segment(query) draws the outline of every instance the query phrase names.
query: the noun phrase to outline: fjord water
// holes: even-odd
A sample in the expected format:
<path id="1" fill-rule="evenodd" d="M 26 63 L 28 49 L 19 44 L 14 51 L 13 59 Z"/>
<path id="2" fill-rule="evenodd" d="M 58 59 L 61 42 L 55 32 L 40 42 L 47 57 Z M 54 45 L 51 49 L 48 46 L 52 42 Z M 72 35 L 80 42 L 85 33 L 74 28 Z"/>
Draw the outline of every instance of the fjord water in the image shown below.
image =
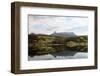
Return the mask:
<path id="1" fill-rule="evenodd" d="M 86 46 L 82 47 L 78 47 L 70 48 L 64 45 L 58 45 L 60 44 L 56 45 L 51 45 L 47 47 L 43 47 L 46 48 L 42 51 L 48 51 L 49 50 L 50 51 L 51 49 L 52 53 L 45 54 L 41 55 L 35 55 L 31 53 L 31 54 L 28 58 L 29 62 L 31 60 L 50 60 L 63 59 L 79 59 L 88 58 L 87 46 L 86 48 Z M 55 53 L 55 51 L 56 51 L 56 52 Z"/>

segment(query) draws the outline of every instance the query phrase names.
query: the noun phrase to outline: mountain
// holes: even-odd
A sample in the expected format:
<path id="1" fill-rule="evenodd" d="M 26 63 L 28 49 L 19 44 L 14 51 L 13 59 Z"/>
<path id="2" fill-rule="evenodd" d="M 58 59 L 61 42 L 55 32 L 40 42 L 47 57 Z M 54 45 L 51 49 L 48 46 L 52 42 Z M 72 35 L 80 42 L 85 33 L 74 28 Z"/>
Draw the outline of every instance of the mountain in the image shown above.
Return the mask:
<path id="1" fill-rule="evenodd" d="M 73 37 L 78 36 L 74 34 L 76 33 L 70 32 L 62 32 L 56 33 L 58 32 L 54 32 L 50 35 L 54 36 L 65 37 Z"/>

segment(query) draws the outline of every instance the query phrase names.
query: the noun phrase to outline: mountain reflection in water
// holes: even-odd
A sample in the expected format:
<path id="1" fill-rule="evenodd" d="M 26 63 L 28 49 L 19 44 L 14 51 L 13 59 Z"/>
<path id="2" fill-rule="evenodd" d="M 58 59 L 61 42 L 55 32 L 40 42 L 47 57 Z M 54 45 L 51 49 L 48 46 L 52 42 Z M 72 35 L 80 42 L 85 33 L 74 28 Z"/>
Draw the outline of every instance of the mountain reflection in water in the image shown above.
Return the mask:
<path id="1" fill-rule="evenodd" d="M 31 60 L 49 60 L 62 59 L 76 59 L 87 58 L 88 57 L 87 48 L 88 47 L 76 47 L 72 48 L 71 46 L 71 48 L 64 45 L 51 45 L 47 47 L 46 46 L 44 50 L 45 50 L 49 51 L 47 50 L 51 51 L 49 50 L 54 51 L 54 52 L 48 54 L 38 55 L 34 55 L 34 53 L 32 53 L 33 51 L 33 49 L 29 56 L 28 58 L 29 62 Z"/>

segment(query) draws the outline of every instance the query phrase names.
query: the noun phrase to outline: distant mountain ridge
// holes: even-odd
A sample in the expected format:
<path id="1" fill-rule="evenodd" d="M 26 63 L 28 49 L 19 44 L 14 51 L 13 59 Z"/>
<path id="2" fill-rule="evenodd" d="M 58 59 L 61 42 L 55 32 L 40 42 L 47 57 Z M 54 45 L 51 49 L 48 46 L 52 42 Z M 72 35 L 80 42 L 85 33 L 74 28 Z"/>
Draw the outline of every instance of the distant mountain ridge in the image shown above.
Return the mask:
<path id="1" fill-rule="evenodd" d="M 65 37 L 73 37 L 77 36 L 75 33 L 71 32 L 54 32 L 50 35 L 54 36 Z"/>
<path id="2" fill-rule="evenodd" d="M 73 32 L 53 32 L 53 33 L 49 35 L 43 34 L 38 34 L 32 33 L 29 35 L 40 35 L 49 36 L 53 36 L 66 37 L 76 37 L 77 35 Z"/>

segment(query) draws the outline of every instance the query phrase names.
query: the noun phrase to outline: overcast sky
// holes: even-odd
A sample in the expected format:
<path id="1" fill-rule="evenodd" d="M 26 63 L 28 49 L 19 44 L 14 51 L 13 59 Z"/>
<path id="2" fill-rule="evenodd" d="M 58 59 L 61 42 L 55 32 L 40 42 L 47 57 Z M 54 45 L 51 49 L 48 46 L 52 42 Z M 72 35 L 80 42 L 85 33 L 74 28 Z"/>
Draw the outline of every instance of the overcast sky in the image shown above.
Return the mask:
<path id="1" fill-rule="evenodd" d="M 51 34 L 56 31 L 57 32 L 73 32 L 77 35 L 87 35 L 88 33 L 88 18 L 86 17 L 74 17 L 68 16 L 70 17 L 66 16 L 42 16 L 30 15 L 28 16 L 29 20 L 28 18 L 29 22 L 29 34 L 32 33 L 40 34 L 38 33 L 43 34 Z"/>

